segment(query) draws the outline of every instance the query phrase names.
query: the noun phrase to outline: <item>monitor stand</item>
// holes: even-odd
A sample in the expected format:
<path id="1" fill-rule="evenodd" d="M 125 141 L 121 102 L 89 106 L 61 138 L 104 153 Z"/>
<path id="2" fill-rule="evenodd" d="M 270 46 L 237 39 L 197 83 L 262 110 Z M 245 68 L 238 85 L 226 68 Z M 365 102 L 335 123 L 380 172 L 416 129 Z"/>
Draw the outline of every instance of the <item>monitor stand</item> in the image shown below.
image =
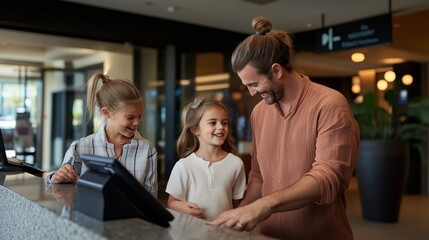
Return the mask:
<path id="1" fill-rule="evenodd" d="M 0 162 L 0 172 L 23 172 L 23 169 L 21 167 L 11 164 L 6 164 L 2 162 Z"/>
<path id="2" fill-rule="evenodd" d="M 102 221 L 131 218 L 142 218 L 148 221 L 151 221 L 145 218 L 143 212 L 134 206 L 139 203 L 133 203 L 129 198 L 125 192 L 126 191 L 120 182 L 119 182 L 113 177 L 108 174 L 101 173 L 89 170 L 85 172 L 80 178 L 77 184 L 77 195 L 75 209 L 87 215 Z"/>

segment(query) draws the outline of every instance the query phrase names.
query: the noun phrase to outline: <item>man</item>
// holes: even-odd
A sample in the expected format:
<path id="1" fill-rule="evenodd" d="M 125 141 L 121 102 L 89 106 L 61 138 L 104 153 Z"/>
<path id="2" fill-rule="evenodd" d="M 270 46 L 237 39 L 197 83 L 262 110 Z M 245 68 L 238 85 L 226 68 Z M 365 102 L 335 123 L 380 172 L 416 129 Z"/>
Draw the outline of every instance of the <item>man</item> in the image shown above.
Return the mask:
<path id="1" fill-rule="evenodd" d="M 232 56 L 232 67 L 252 96 L 258 94 L 264 99 L 254 107 L 251 115 L 252 131 L 252 164 L 245 196 L 238 208 L 224 212 L 211 223 L 239 230 L 252 231 L 258 223 L 262 234 L 281 239 L 342 239 L 354 239 L 346 213 L 345 191 L 348 187 L 357 157 L 359 142 L 359 128 L 353 117 L 347 101 L 339 92 L 318 84 L 312 83 L 308 77 L 294 71 L 290 63 L 293 46 L 290 36 L 284 31 L 273 31 L 270 20 L 260 17 L 254 19 L 252 24 L 257 33 L 245 39 L 235 50 Z"/>

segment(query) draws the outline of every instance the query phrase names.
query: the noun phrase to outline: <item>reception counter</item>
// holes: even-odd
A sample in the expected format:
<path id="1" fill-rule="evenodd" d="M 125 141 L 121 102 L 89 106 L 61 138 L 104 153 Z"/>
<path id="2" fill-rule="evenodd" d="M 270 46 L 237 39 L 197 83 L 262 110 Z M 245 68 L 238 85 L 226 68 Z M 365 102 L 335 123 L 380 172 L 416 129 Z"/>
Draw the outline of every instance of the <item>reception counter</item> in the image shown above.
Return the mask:
<path id="1" fill-rule="evenodd" d="M 77 185 L 73 184 L 52 184 L 48 189 L 44 183 L 44 179 L 25 173 L 8 173 L 0 172 L 0 239 L 120 239 L 155 239 L 159 240 L 170 239 L 272 239 L 253 232 L 240 232 L 220 227 L 208 225 L 203 220 L 170 210 L 174 217 L 169 228 L 164 228 L 138 218 L 104 221 L 100 221 L 84 214 L 74 209 Z"/>

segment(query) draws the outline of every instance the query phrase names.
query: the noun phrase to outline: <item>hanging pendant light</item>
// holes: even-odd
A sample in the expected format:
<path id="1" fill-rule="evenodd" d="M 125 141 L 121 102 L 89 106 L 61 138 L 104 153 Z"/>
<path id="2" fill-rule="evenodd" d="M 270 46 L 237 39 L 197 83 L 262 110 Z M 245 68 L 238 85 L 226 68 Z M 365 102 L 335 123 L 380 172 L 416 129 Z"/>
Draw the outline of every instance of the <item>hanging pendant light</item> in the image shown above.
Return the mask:
<path id="1" fill-rule="evenodd" d="M 413 83 L 413 79 L 412 75 L 408 74 L 407 74 L 403 76 L 402 79 L 402 83 L 405 85 L 411 85 Z"/>
<path id="2" fill-rule="evenodd" d="M 381 91 L 382 91 L 386 90 L 388 86 L 388 82 L 386 80 L 382 79 L 380 79 L 377 83 L 377 88 Z"/>
<path id="3" fill-rule="evenodd" d="M 358 62 L 363 62 L 365 59 L 365 55 L 363 53 L 357 52 L 358 53 L 354 53 L 351 55 L 351 59 L 352 61 L 357 63 Z"/>
<path id="4" fill-rule="evenodd" d="M 394 71 L 388 70 L 390 71 L 386 71 L 384 75 L 384 79 L 389 82 L 392 82 L 396 79 L 396 75 Z"/>

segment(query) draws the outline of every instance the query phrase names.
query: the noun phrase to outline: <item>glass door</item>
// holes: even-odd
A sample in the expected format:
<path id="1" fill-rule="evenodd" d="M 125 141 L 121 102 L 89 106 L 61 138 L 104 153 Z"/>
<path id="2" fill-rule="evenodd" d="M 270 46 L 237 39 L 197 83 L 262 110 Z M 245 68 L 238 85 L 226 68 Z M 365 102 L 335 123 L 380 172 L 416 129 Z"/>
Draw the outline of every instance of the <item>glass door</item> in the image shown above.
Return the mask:
<path id="1" fill-rule="evenodd" d="M 37 166 L 41 166 L 41 153 L 35 150 L 42 146 L 40 132 L 42 121 L 42 115 L 43 109 L 42 104 L 43 94 L 43 83 L 39 66 L 34 66 L 10 64 L 0 64 L 0 90 L 1 94 L 0 101 L 0 126 L 3 136 L 6 149 L 6 153 L 8 157 L 16 157 L 29 163 Z"/>
<path id="2" fill-rule="evenodd" d="M 102 71 L 98 68 L 95 70 L 76 70 L 54 69 L 44 69 L 44 73 L 45 81 L 51 83 L 45 88 L 47 114 L 51 116 L 50 120 L 46 125 L 45 134 L 50 137 L 46 139 L 50 144 L 44 149 L 50 154 L 45 158 L 49 160 L 49 169 L 56 169 L 61 165 L 65 153 L 73 141 L 90 134 L 93 132 L 93 125 L 91 120 L 87 118 L 86 109 L 86 80 L 92 71 Z"/>

